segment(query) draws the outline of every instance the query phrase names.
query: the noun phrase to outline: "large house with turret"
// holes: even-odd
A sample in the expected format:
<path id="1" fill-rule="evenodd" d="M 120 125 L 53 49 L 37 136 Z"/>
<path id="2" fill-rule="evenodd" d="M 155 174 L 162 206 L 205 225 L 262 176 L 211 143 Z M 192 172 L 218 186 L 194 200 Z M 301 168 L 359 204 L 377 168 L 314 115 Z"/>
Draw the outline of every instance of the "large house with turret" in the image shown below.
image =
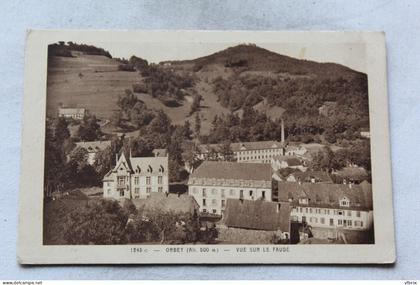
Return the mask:
<path id="1" fill-rule="evenodd" d="M 153 193 L 169 193 L 168 170 L 168 156 L 142 157 L 132 157 L 126 158 L 124 154 L 120 154 L 120 158 L 116 157 L 116 164 L 114 168 L 107 173 L 103 179 L 103 194 L 104 198 L 113 198 L 118 199 L 122 198 L 133 199 L 137 199 L 148 198 Z"/>

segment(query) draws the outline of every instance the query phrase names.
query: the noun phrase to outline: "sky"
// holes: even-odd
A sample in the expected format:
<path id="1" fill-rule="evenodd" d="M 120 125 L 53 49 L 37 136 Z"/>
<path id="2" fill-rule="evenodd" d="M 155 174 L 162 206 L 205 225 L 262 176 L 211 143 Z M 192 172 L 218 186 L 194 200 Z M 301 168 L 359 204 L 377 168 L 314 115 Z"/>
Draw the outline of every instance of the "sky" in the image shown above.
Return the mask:
<path id="1" fill-rule="evenodd" d="M 212 43 L 194 42 L 142 42 L 133 40 L 129 42 L 83 42 L 97 46 L 109 51 L 113 57 L 128 58 L 133 55 L 155 63 L 168 60 L 184 60 L 193 59 L 211 54 L 244 42 L 223 43 L 219 42 Z M 302 59 L 311 60 L 319 62 L 332 62 L 344 65 L 360 72 L 366 72 L 365 55 L 365 48 L 364 44 L 323 44 L 279 43 L 258 43 L 257 46 L 261 47 L 280 54 Z"/>

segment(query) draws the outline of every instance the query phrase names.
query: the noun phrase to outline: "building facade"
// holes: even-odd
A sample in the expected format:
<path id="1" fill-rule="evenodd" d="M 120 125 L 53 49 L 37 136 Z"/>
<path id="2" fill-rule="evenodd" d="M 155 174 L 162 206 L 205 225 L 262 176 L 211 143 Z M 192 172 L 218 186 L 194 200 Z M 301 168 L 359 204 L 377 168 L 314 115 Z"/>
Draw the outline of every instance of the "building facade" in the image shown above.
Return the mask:
<path id="1" fill-rule="evenodd" d="M 207 213 L 217 215 L 223 215 L 226 207 L 226 203 L 227 199 L 247 200 L 257 200 L 272 201 L 271 168 L 269 164 L 254 164 L 230 162 L 218 161 L 204 161 L 190 176 L 188 183 L 188 193 L 195 198 L 200 208 L 200 213 Z"/>
<path id="2" fill-rule="evenodd" d="M 141 199 L 149 197 L 153 192 L 164 193 L 169 193 L 168 170 L 168 157 L 129 157 L 127 160 L 123 153 L 119 158 L 117 158 L 115 167 L 106 174 L 103 180 L 103 194 L 104 198 L 113 198 L 118 199 L 122 198 L 133 199 Z"/>
<path id="3" fill-rule="evenodd" d="M 295 183 L 283 182 L 279 182 L 278 186 L 279 200 L 291 203 L 292 208 L 291 213 L 291 220 L 295 222 L 305 222 L 313 227 L 326 228 L 339 228 L 355 230 L 366 230 L 371 228 L 373 224 L 373 214 L 372 191 L 371 185 L 365 181 L 359 185 L 350 184 L 346 185 L 340 184 Z"/>
<path id="4" fill-rule="evenodd" d="M 86 113 L 86 109 L 82 108 L 70 108 L 60 107 L 58 110 L 58 115 L 59 117 L 70 118 L 77 120 L 81 120 L 85 117 Z"/>
<path id="5" fill-rule="evenodd" d="M 111 147 L 111 141 L 92 141 L 88 142 L 76 142 L 76 147 L 81 148 L 86 150 L 88 154 L 88 158 L 87 160 L 88 164 L 93 165 L 95 162 L 96 155 L 98 152 L 103 150 L 107 148 L 107 147 Z"/>

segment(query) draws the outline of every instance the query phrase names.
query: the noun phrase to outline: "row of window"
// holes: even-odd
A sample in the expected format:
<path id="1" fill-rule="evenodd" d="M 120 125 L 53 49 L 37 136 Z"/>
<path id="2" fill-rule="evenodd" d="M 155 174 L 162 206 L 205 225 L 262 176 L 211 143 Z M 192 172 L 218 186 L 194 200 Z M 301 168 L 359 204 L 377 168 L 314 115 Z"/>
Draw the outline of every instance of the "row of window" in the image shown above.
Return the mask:
<path id="1" fill-rule="evenodd" d="M 123 186 L 125 185 L 125 181 L 127 176 L 118 176 L 117 179 L 117 185 L 119 186 Z M 147 185 L 151 185 L 151 178 L 152 177 L 148 176 L 146 178 L 146 183 Z M 158 184 L 163 184 L 163 176 L 158 176 Z M 137 177 L 134 177 L 134 184 L 137 185 L 139 184 L 139 177 L 135 176 Z M 109 182 L 107 183 L 108 187 L 110 185 Z"/>
<path id="2" fill-rule="evenodd" d="M 260 150 L 252 150 L 242 151 L 238 152 L 238 156 L 248 154 L 246 155 L 254 154 L 258 154 L 275 153 L 279 153 L 281 149 L 264 149 Z"/>
<path id="3" fill-rule="evenodd" d="M 213 206 L 217 206 L 217 204 L 218 204 L 216 199 L 212 199 L 211 201 L 211 205 Z M 206 199 L 202 199 L 202 205 L 203 207 L 207 206 L 207 201 Z M 226 204 L 226 201 L 225 200 L 221 200 L 221 207 L 224 208 L 225 208 Z"/>
<path id="4" fill-rule="evenodd" d="M 239 190 L 240 198 L 244 198 L 244 194 L 247 193 L 249 197 L 253 197 L 255 193 L 254 190 L 250 190 L 244 191 L 246 190 Z M 221 197 L 223 198 L 226 196 L 226 192 L 225 189 L 221 189 L 220 192 Z M 236 196 L 235 194 L 235 190 L 233 189 L 229 189 L 229 196 Z M 207 197 L 207 190 L 208 189 L 204 188 L 202 190 L 202 195 L 203 197 Z M 213 188 L 212 190 L 211 188 L 211 194 L 213 195 L 217 195 L 218 193 L 217 189 Z M 192 193 L 194 194 L 198 194 L 198 191 L 196 187 L 192 188 Z M 262 191 L 261 194 L 261 195 L 264 199 L 266 196 L 266 191 Z"/>
<path id="5" fill-rule="evenodd" d="M 270 161 L 270 159 L 275 155 L 257 155 L 253 156 L 246 156 L 242 157 L 240 156 L 238 157 L 238 161 L 244 161 L 255 160 L 259 160 L 263 159 L 265 163 L 266 162 Z"/>
<path id="6" fill-rule="evenodd" d="M 349 227 L 353 227 L 353 225 L 356 227 L 363 227 L 363 221 L 356 221 L 350 220 L 343 219 L 339 219 L 337 220 L 337 224 L 338 226 Z M 320 218 L 316 217 L 309 217 L 309 224 L 319 224 L 317 223 L 324 225 L 326 224 L 326 219 L 323 217 Z M 334 218 L 330 218 L 328 222 L 329 226 L 335 226 Z M 299 220 L 297 216 L 292 216 L 292 220 L 297 221 Z M 307 218 L 304 216 L 302 216 L 302 222 L 307 222 Z"/>
<path id="7" fill-rule="evenodd" d="M 120 189 L 119 192 L 119 196 L 122 197 L 125 195 L 125 189 Z M 139 194 L 140 190 L 141 189 L 137 187 L 135 188 L 134 189 L 134 194 Z M 151 193 L 152 188 L 150 187 L 146 187 L 146 193 L 149 194 Z M 158 192 L 160 193 L 163 192 L 163 187 L 159 186 L 158 188 Z M 107 194 L 110 195 L 111 193 L 111 189 L 107 189 Z M 136 195 L 135 197 L 137 197 Z"/>
<path id="8" fill-rule="evenodd" d="M 340 216 L 344 216 L 346 215 L 350 217 L 354 214 L 356 217 L 360 217 L 362 212 L 358 211 L 345 210 L 329 209 L 314 208 L 306 207 L 298 207 L 295 209 L 292 210 L 301 213 L 311 213 L 328 215 L 332 214 Z"/>

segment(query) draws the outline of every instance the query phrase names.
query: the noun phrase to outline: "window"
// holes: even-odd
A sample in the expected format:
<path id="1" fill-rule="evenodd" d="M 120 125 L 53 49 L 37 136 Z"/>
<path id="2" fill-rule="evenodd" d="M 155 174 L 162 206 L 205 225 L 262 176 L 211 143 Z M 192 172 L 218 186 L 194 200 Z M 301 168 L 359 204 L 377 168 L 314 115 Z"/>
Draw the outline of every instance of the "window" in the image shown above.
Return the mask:
<path id="1" fill-rule="evenodd" d="M 265 199 L 266 198 L 265 193 L 265 191 L 262 191 L 262 198 Z"/>
<path id="2" fill-rule="evenodd" d="M 309 213 L 312 213 L 312 208 L 309 208 Z"/>
<path id="3" fill-rule="evenodd" d="M 352 214 L 350 210 L 349 209 L 347 212 L 347 216 L 350 216 L 351 218 Z"/>
<path id="4" fill-rule="evenodd" d="M 158 184 L 162 184 L 163 182 L 163 177 L 162 176 L 158 176 Z"/>
<path id="5" fill-rule="evenodd" d="M 203 206 L 206 206 L 206 199 L 203 199 L 202 202 Z"/>
<path id="6" fill-rule="evenodd" d="M 330 226 L 332 226 L 334 225 L 334 219 L 330 218 L 330 224 L 329 222 Z"/>
<path id="7" fill-rule="evenodd" d="M 249 192 L 249 196 L 253 196 L 253 191 L 251 189 Z"/>
<path id="8" fill-rule="evenodd" d="M 356 217 L 360 217 L 361 216 L 361 212 L 360 211 L 356 211 Z"/>
<path id="9" fill-rule="evenodd" d="M 339 226 L 343 224 L 343 222 L 340 218 L 338 221 L 338 224 Z"/>
<path id="10" fill-rule="evenodd" d="M 213 214 L 216 214 L 218 212 L 216 211 L 218 210 L 214 209 L 212 210 Z"/>
<path id="11" fill-rule="evenodd" d="M 226 204 L 225 200 L 221 200 L 221 205 L 223 208 L 227 205 Z"/>
<path id="12" fill-rule="evenodd" d="M 338 215 L 343 215 L 343 211 L 338 211 Z"/>
<path id="13" fill-rule="evenodd" d="M 152 177 L 148 176 L 146 178 L 146 184 L 149 185 L 151 184 L 151 178 Z"/>
<path id="14" fill-rule="evenodd" d="M 159 186 L 158 189 L 158 191 L 159 193 L 163 192 L 163 187 Z"/>
<path id="15" fill-rule="evenodd" d="M 351 227 L 352 227 L 352 220 L 348 220 L 347 223 L 348 226 Z"/>
<path id="16" fill-rule="evenodd" d="M 137 177 L 134 177 L 134 184 L 137 185 L 139 184 L 139 177 L 135 176 Z"/>
<path id="17" fill-rule="evenodd" d="M 212 205 L 217 205 L 217 203 L 216 199 L 212 199 Z"/>
<path id="18" fill-rule="evenodd" d="M 229 195 L 232 196 L 234 196 L 234 190 L 232 189 L 229 190 Z"/>
<path id="19" fill-rule="evenodd" d="M 147 195 L 148 194 L 151 193 L 151 187 L 147 187 L 146 190 Z"/>
<path id="20" fill-rule="evenodd" d="M 202 191 L 203 191 L 202 194 L 203 197 L 206 197 L 206 188 L 203 188 Z"/>
<path id="21" fill-rule="evenodd" d="M 134 190 L 135 194 L 139 194 L 139 189 L 137 186 Z"/>
<path id="22" fill-rule="evenodd" d="M 120 192 L 120 196 L 123 197 L 124 195 L 124 189 L 121 189 Z"/>
<path id="23" fill-rule="evenodd" d="M 125 177 L 123 176 L 118 176 L 117 179 L 118 186 L 123 186 L 125 183 Z"/>
<path id="24" fill-rule="evenodd" d="M 212 195 L 216 195 L 216 189 L 213 188 L 211 191 Z"/>
<path id="25" fill-rule="evenodd" d="M 244 198 L 244 194 L 242 193 L 245 191 L 241 190 L 240 191 L 240 199 L 243 199 Z"/>
<path id="26" fill-rule="evenodd" d="M 208 211 L 205 209 L 204 208 L 202 212 L 205 213 Z"/>
<path id="27" fill-rule="evenodd" d="M 320 219 L 320 223 L 323 224 L 325 224 L 325 218 L 321 217 Z"/>
<path id="28" fill-rule="evenodd" d="M 225 189 L 221 189 L 221 197 L 224 198 L 225 196 Z"/>

